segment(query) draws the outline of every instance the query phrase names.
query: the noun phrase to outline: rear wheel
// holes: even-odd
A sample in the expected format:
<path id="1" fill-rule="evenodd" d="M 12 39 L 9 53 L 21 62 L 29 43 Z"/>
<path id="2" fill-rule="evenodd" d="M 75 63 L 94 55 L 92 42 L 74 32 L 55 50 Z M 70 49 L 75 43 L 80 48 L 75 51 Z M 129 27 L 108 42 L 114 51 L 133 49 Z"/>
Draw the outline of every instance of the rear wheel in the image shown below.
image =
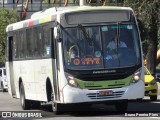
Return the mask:
<path id="1" fill-rule="evenodd" d="M 30 100 L 26 100 L 25 96 L 25 92 L 24 88 L 23 83 L 21 83 L 20 88 L 20 99 L 21 105 L 23 110 L 27 110 L 31 109 L 31 101 Z"/>
<path id="2" fill-rule="evenodd" d="M 150 95 L 150 100 L 153 101 L 157 101 L 157 95 L 152 95 L 151 97 Z"/>

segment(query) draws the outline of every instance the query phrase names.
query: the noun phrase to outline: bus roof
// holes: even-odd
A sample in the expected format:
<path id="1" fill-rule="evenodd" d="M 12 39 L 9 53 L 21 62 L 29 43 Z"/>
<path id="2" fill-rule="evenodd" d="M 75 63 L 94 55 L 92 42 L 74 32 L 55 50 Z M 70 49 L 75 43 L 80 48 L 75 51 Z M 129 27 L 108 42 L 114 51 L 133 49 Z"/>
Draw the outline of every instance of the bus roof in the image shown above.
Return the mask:
<path id="1" fill-rule="evenodd" d="M 65 13 L 70 12 L 82 11 L 99 10 L 133 10 L 129 7 L 125 7 L 109 6 L 100 6 L 96 7 L 88 6 L 73 6 L 69 7 L 57 7 L 59 8 L 54 7 L 41 11 L 37 12 L 32 14 L 30 19 L 29 19 L 15 23 L 8 25 L 6 29 L 6 32 L 12 31 L 20 29 L 27 27 L 29 27 L 40 24 L 47 22 L 49 22 L 53 20 L 53 16 L 56 15 Z"/>

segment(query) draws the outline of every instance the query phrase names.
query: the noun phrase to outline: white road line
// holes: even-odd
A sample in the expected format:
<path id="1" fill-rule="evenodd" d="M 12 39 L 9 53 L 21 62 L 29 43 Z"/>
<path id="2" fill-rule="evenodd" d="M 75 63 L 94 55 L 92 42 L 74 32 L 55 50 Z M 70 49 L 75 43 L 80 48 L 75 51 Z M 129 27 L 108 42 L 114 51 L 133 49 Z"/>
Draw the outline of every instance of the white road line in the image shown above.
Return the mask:
<path id="1" fill-rule="evenodd" d="M 160 120 L 160 117 L 150 117 L 148 118 L 156 119 Z"/>

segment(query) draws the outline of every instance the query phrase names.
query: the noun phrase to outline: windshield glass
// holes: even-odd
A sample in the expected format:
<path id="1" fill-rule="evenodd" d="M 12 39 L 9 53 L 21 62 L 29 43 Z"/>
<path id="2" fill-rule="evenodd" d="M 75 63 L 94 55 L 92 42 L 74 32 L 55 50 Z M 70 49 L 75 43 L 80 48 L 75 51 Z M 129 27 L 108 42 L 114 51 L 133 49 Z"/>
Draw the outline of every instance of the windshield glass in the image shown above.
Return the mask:
<path id="1" fill-rule="evenodd" d="M 65 65 L 68 69 L 106 69 L 122 67 L 128 67 L 133 66 L 139 64 L 140 60 L 140 55 L 139 38 L 137 32 L 136 26 L 133 24 L 111 24 L 113 25 L 95 26 L 86 26 L 78 25 L 77 27 L 67 28 L 63 29 L 63 42 Z"/>
<path id="2" fill-rule="evenodd" d="M 3 69 L 3 72 L 5 76 L 6 74 L 6 69 Z"/>

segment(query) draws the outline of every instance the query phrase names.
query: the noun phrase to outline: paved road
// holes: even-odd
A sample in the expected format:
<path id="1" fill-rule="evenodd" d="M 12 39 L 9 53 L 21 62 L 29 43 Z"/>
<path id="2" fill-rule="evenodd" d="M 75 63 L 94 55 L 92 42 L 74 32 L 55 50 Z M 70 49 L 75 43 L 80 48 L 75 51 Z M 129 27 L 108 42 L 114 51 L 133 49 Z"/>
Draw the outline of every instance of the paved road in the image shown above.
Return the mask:
<path id="1" fill-rule="evenodd" d="M 143 101 L 139 102 L 131 101 L 129 104 L 128 111 L 125 113 L 119 113 L 115 112 L 115 110 L 114 106 L 109 106 L 101 104 L 99 105 L 94 105 L 90 107 L 88 107 L 84 109 L 80 108 L 79 110 L 81 111 L 73 112 L 69 112 L 62 115 L 56 115 L 52 112 L 51 108 L 51 104 L 42 104 L 40 110 L 34 110 L 26 111 L 22 111 L 20 104 L 20 100 L 19 99 L 11 98 L 8 93 L 9 92 L 2 93 L 4 92 L 0 92 L 0 118 L 2 114 L 2 112 L 7 111 L 12 111 L 17 112 L 22 114 L 22 112 L 33 112 L 38 114 L 38 113 L 42 115 L 42 118 L 39 117 L 38 119 L 41 119 L 50 120 L 54 118 L 54 120 L 63 120 L 65 117 L 65 120 L 69 119 L 82 119 L 83 116 L 83 120 L 85 119 L 90 120 L 96 119 L 97 120 L 102 119 L 100 120 L 106 119 L 110 120 L 111 118 L 112 120 L 116 119 L 120 120 L 125 118 L 126 119 L 132 120 L 133 119 L 146 119 L 144 120 L 157 119 L 155 120 L 160 119 L 160 95 L 158 96 L 158 100 L 154 102 L 149 101 L 149 97 L 145 97 Z M 137 115 L 142 115 L 143 117 L 127 117 L 124 115 L 128 115 L 132 116 Z M 153 116 L 148 117 L 144 117 L 146 115 L 150 115 L 149 114 Z M 159 115 L 159 117 L 156 116 Z M 17 120 L 17 119 L 18 118 L 14 119 Z M 85 113 L 84 111 L 85 109 Z M 0 119 L 2 119 L 1 117 Z M 131 113 L 133 114 L 130 114 Z"/>

